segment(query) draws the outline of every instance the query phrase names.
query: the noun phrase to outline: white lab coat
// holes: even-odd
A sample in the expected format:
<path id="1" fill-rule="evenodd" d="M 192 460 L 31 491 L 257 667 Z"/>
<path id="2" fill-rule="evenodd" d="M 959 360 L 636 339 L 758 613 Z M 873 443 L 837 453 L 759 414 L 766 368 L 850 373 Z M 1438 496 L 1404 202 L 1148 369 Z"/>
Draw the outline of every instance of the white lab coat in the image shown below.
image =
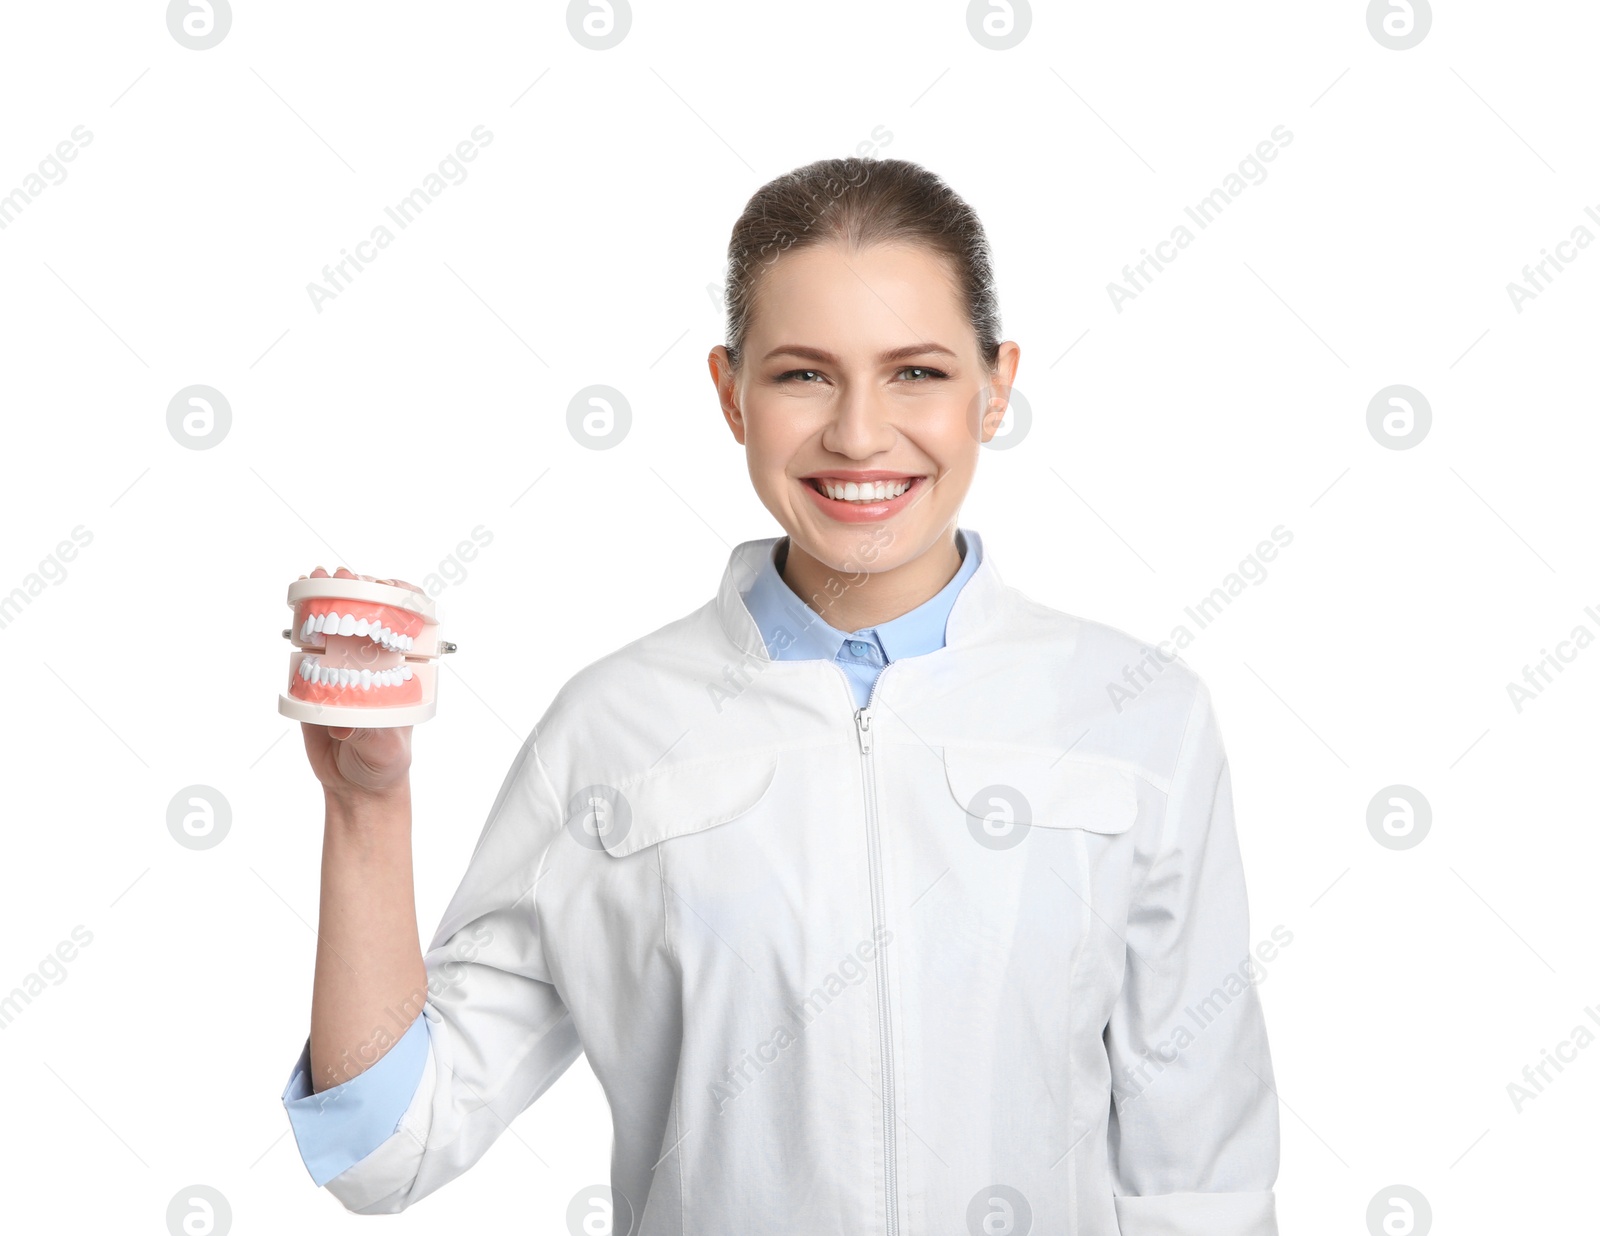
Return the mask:
<path id="1" fill-rule="evenodd" d="M 558 693 L 506 776 L 467 870 L 429 947 L 428 1060 L 398 1131 L 326 1186 L 353 1212 L 399 1212 L 458 1176 L 584 1051 L 613 1114 L 612 1185 L 633 1209 L 638 1236 L 866 1232 L 913 1236 L 989 1231 L 1090 1236 L 1275 1236 L 1278 1111 L 1262 1014 L 1250 973 L 1247 908 L 1224 749 L 1205 685 L 1179 660 L 1163 666 L 1124 633 L 1044 607 L 1001 581 L 990 546 L 952 606 L 945 648 L 888 664 L 859 714 L 843 669 L 828 660 L 773 661 L 741 595 L 776 537 L 737 546 L 713 601 L 578 671 Z"/>

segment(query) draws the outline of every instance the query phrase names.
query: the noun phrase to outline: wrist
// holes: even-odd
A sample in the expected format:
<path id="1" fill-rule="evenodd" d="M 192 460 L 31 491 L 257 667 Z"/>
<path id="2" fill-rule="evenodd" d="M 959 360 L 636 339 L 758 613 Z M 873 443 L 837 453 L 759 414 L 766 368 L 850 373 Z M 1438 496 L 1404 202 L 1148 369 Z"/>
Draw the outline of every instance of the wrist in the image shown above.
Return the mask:
<path id="1" fill-rule="evenodd" d="M 405 777 L 392 786 L 379 789 L 354 788 L 336 789 L 325 787 L 325 809 L 327 822 L 330 827 L 370 827 L 392 822 L 400 815 L 409 823 L 410 793 L 409 777 Z"/>

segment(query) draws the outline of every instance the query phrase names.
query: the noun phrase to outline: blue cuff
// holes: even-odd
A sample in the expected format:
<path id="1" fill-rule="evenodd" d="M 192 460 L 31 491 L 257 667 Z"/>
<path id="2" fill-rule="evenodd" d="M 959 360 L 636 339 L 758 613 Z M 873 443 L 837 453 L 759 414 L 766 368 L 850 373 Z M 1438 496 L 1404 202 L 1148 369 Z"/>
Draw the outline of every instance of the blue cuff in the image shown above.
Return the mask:
<path id="1" fill-rule="evenodd" d="M 320 1187 L 371 1153 L 395 1132 L 418 1087 L 427 1058 L 429 1041 L 426 1017 L 420 1013 L 401 1038 L 372 1066 L 345 1082 L 314 1094 L 310 1086 L 309 1036 L 281 1097 L 288 1114 L 302 1159 L 316 1186 Z"/>

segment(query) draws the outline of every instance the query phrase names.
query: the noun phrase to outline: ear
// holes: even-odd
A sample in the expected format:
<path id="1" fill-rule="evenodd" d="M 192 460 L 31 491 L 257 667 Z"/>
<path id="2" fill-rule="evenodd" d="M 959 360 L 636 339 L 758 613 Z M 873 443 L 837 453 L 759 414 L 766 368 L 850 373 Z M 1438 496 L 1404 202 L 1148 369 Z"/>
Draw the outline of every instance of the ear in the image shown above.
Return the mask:
<path id="1" fill-rule="evenodd" d="M 977 428 L 979 444 L 987 444 L 993 437 L 1003 420 L 1006 407 L 1006 392 L 998 384 L 998 379 L 992 379 L 987 387 L 987 395 L 979 395 L 984 400 Z"/>
<path id="2" fill-rule="evenodd" d="M 1013 341 L 1001 342 L 994 371 L 990 379 L 991 396 L 982 418 L 980 442 L 986 443 L 990 441 L 1003 421 L 1008 408 L 1020 357 L 1020 347 Z"/>
<path id="3" fill-rule="evenodd" d="M 725 345 L 718 344 L 708 354 L 708 365 L 722 412 L 737 442 L 744 446 L 746 433 L 742 412 L 737 405 L 737 393 L 735 377 Z"/>

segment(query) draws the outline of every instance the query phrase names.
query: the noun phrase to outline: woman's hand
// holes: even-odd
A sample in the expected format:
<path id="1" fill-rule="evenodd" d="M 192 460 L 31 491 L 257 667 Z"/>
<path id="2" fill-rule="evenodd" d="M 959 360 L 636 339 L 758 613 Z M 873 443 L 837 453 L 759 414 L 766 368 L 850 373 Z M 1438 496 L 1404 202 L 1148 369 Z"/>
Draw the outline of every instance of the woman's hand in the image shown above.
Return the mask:
<path id="1" fill-rule="evenodd" d="M 411 759 L 412 726 L 374 728 L 332 727 L 302 722 L 305 749 L 313 771 L 329 796 L 349 801 L 370 797 L 381 797 L 400 788 L 407 780 Z M 359 579 L 423 591 L 402 580 L 353 574 L 342 566 L 331 576 L 320 566 L 305 578 Z"/>

